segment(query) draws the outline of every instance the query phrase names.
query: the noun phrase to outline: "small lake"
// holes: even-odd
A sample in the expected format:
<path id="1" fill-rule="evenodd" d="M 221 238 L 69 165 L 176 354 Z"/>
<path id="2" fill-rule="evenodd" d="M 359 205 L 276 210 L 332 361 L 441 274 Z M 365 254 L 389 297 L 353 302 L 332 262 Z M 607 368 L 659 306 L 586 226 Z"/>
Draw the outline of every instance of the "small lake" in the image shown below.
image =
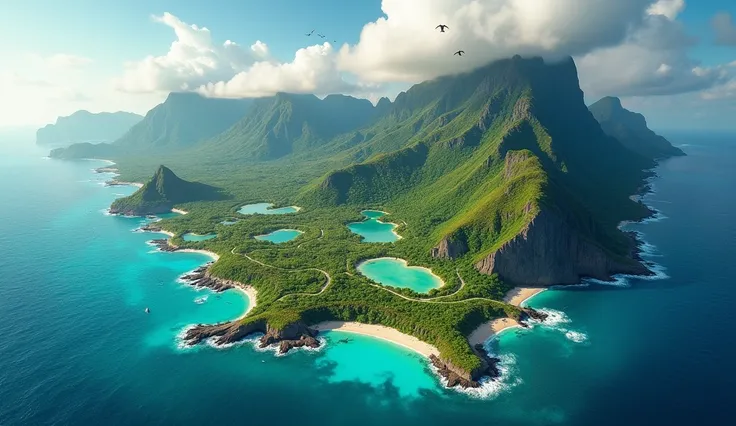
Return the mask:
<path id="1" fill-rule="evenodd" d="M 293 213 L 299 212 L 300 208 L 296 206 L 290 206 L 274 209 L 272 208 L 274 204 L 272 203 L 257 203 L 243 206 L 242 208 L 238 210 L 239 213 L 245 215 L 258 214 L 275 215 Z"/>
<path id="2" fill-rule="evenodd" d="M 225 220 L 221 222 L 220 223 L 220 224 L 228 226 L 236 224 L 239 221 L 236 219 L 227 219 L 229 220 Z"/>
<path id="3" fill-rule="evenodd" d="M 298 230 L 292 229 L 281 229 L 268 234 L 255 236 L 254 238 L 261 241 L 267 241 L 278 244 L 287 242 L 293 240 L 304 232 Z"/>
<path id="4" fill-rule="evenodd" d="M 360 273 L 370 279 L 378 283 L 388 286 L 400 288 L 409 288 L 419 293 L 426 293 L 432 289 L 441 287 L 444 283 L 439 277 L 432 273 L 430 269 L 416 266 L 408 266 L 407 262 L 401 259 L 389 258 L 386 257 L 369 260 L 361 263 L 357 268 Z"/>
<path id="5" fill-rule="evenodd" d="M 401 238 L 394 230 L 398 225 L 391 223 L 386 223 L 379 220 L 382 216 L 388 214 L 384 212 L 373 210 L 365 210 L 360 213 L 367 218 L 362 222 L 356 222 L 348 224 L 348 228 L 354 233 L 362 236 L 362 242 L 373 243 L 389 243 L 397 241 Z"/>
<path id="6" fill-rule="evenodd" d="M 215 238 L 216 238 L 217 234 L 211 233 L 213 234 L 207 234 L 203 235 L 191 233 L 187 233 L 181 236 L 184 241 L 196 242 L 209 240 Z"/>

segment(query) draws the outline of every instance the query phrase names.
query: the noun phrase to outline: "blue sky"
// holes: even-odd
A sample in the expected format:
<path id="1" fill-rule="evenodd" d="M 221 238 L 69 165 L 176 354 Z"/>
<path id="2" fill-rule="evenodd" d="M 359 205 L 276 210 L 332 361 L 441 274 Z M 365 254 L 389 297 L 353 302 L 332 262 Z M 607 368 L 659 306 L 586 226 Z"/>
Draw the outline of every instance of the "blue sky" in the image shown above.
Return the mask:
<path id="1" fill-rule="evenodd" d="M 0 126 L 45 123 L 79 109 L 145 112 L 174 90 L 196 90 L 211 96 L 237 97 L 264 96 L 278 90 L 323 94 L 341 92 L 375 100 L 382 95 L 392 97 L 414 83 L 440 75 L 464 71 L 511 54 L 573 55 L 579 65 L 581 84 L 589 102 L 608 94 L 622 96 L 626 106 L 642 111 L 657 128 L 715 127 L 736 128 L 736 44 L 717 45 L 712 20 L 717 13 L 736 15 L 736 2 L 729 0 L 659 0 L 657 13 L 649 11 L 654 0 L 526 0 L 478 0 L 474 10 L 469 0 L 272 0 L 210 1 L 4 0 L 0 20 L 0 89 L 6 94 L 0 98 Z M 448 61 L 445 53 L 459 46 L 472 53 L 463 62 Z M 439 38 L 433 28 L 440 20 L 451 25 L 451 34 Z M 303 35 L 312 29 L 325 33 L 326 39 Z M 229 39 L 239 46 L 222 46 Z M 171 46 L 179 38 L 177 49 Z"/>

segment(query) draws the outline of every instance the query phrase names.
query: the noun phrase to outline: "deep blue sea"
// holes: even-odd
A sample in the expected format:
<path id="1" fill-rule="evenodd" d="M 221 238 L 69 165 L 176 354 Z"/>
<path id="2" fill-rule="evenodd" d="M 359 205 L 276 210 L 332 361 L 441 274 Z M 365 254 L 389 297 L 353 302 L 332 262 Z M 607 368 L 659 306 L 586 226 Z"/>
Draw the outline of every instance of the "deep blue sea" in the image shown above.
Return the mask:
<path id="1" fill-rule="evenodd" d="M 30 140 L 0 140 L 0 425 L 169 425 L 228 424 L 261 425 L 287 424 L 314 425 L 475 424 L 512 425 L 671 425 L 712 424 L 734 410 L 736 378 L 732 364 L 736 356 L 736 338 L 731 317 L 736 301 L 736 222 L 733 218 L 736 207 L 736 136 L 670 135 L 690 155 L 662 163 L 647 203 L 661 211 L 663 219 L 628 227 L 643 233 L 650 258 L 668 278 L 656 280 L 625 279 L 617 285 L 591 285 L 550 290 L 529 301 L 532 306 L 551 312 L 553 320 L 530 330 L 505 332 L 489 345 L 503 360 L 503 380 L 485 388 L 482 399 L 442 388 L 422 357 L 393 344 L 353 334 L 348 344 L 337 341 L 347 335 L 332 332 L 321 351 L 297 351 L 281 358 L 255 349 L 248 343 L 222 350 L 209 347 L 181 350 L 176 336 L 189 324 L 236 318 L 248 307 L 246 297 L 234 291 L 216 295 L 177 283 L 177 277 L 210 259 L 198 254 L 156 252 L 146 242 L 157 235 L 132 232 L 142 220 L 108 216 L 103 211 L 115 197 L 131 193 L 134 188 L 101 186 L 111 176 L 92 173 L 99 161 L 67 162 L 43 159 L 46 151 L 35 148 Z"/>

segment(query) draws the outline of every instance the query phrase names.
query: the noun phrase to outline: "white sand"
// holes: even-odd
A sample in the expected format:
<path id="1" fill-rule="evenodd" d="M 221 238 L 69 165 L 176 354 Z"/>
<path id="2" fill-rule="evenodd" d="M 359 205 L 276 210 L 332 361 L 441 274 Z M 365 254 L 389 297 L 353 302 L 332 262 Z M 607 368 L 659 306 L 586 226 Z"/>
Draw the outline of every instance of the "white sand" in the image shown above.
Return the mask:
<path id="1" fill-rule="evenodd" d="M 251 311 L 256 307 L 257 294 L 257 290 L 253 287 L 249 285 L 245 285 L 238 282 L 234 289 L 243 293 L 247 296 L 248 300 L 248 306 L 245 312 L 239 317 L 235 320 L 239 320 L 243 318 Z"/>
<path id="2" fill-rule="evenodd" d="M 212 258 L 216 261 L 219 260 L 219 255 L 213 252 L 205 250 L 189 249 L 180 249 L 175 251 L 175 252 L 180 253 L 180 252 L 189 253 L 197 253 L 206 255 Z"/>
<path id="3" fill-rule="evenodd" d="M 472 347 L 478 344 L 484 344 L 489 339 L 506 329 L 521 326 L 515 319 L 507 318 L 498 318 L 491 321 L 486 322 L 482 324 L 477 328 L 468 336 L 468 340 Z"/>
<path id="4" fill-rule="evenodd" d="M 533 288 L 525 287 L 516 287 L 508 292 L 504 297 L 503 301 L 512 305 L 519 306 L 525 301 L 530 298 L 546 290 L 546 288 L 541 288 L 537 287 Z"/>
<path id="5" fill-rule="evenodd" d="M 402 333 L 395 329 L 384 326 L 359 323 L 355 322 L 331 321 L 326 321 L 309 327 L 321 331 L 334 330 L 365 335 L 383 339 L 415 351 L 427 357 L 431 355 L 439 356 L 439 349 L 412 336 Z"/>
<path id="6" fill-rule="evenodd" d="M 179 214 L 184 215 L 188 214 L 188 212 L 181 209 L 171 208 L 172 213 L 175 213 Z"/>

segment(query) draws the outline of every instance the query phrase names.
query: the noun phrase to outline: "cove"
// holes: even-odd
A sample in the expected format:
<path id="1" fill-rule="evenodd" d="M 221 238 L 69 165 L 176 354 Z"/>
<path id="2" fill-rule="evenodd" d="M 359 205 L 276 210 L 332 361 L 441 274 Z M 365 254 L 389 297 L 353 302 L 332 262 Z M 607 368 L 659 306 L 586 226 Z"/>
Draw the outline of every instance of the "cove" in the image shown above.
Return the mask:
<path id="1" fill-rule="evenodd" d="M 216 238 L 217 234 L 211 233 L 213 234 L 207 234 L 203 235 L 192 233 L 187 233 L 181 236 L 184 241 L 196 242 L 209 240 L 215 238 Z"/>
<path id="2" fill-rule="evenodd" d="M 394 230 L 398 225 L 391 223 L 384 223 L 378 219 L 387 214 L 385 212 L 372 210 L 365 210 L 360 213 L 367 218 L 362 222 L 356 222 L 348 224 L 350 231 L 362 237 L 362 242 L 375 243 L 387 243 L 394 242 L 401 238 Z"/>
<path id="3" fill-rule="evenodd" d="M 296 238 L 304 232 L 298 230 L 292 229 L 282 229 L 280 230 L 274 231 L 268 234 L 255 236 L 254 238 L 261 241 L 268 241 L 277 244 L 284 243 L 292 240 Z"/>
<path id="4" fill-rule="evenodd" d="M 244 215 L 259 214 L 273 215 L 293 213 L 299 212 L 300 208 L 296 206 L 290 206 L 274 209 L 271 207 L 275 204 L 271 203 L 258 203 L 254 204 L 249 204 L 242 207 L 238 211 L 239 213 Z"/>
<path id="5" fill-rule="evenodd" d="M 385 257 L 370 260 L 360 263 L 357 268 L 360 273 L 370 279 L 383 285 L 400 288 L 408 288 L 420 293 L 426 293 L 432 289 L 441 287 L 444 283 L 439 277 L 432 273 L 430 269 L 423 267 L 413 266 L 409 266 L 405 260 Z"/>

